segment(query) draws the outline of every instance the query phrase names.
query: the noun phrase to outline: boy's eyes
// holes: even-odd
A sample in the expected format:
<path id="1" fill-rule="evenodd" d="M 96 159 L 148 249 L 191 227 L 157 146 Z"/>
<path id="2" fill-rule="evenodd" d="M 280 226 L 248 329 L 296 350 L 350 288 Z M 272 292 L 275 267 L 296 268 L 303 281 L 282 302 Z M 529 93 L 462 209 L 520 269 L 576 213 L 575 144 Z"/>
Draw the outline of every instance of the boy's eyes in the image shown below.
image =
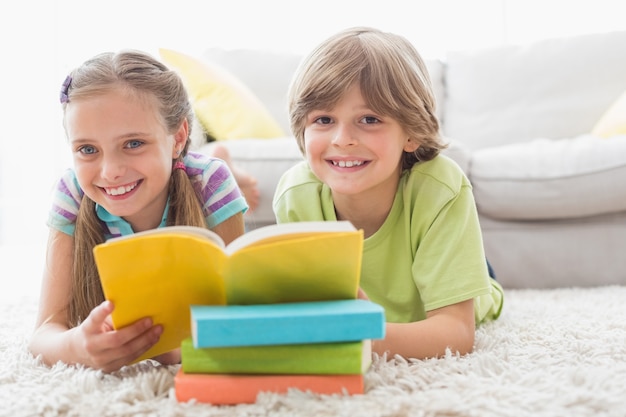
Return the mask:
<path id="1" fill-rule="evenodd" d="M 374 124 L 379 122 L 380 121 L 378 118 L 371 116 L 366 116 L 362 118 L 362 121 L 366 124 Z"/>
<path id="2" fill-rule="evenodd" d="M 365 116 L 359 120 L 365 124 L 375 124 L 381 122 L 379 121 L 381 120 L 376 117 L 372 116 Z M 328 124 L 332 123 L 332 119 L 330 117 L 326 116 L 322 116 L 315 119 L 315 123 L 324 124 Z"/>
<path id="3" fill-rule="evenodd" d="M 317 117 L 319 118 L 315 119 L 315 123 L 322 124 L 330 124 L 332 120 L 330 119 L 332 118 L 325 116 L 321 116 L 323 117 Z"/>

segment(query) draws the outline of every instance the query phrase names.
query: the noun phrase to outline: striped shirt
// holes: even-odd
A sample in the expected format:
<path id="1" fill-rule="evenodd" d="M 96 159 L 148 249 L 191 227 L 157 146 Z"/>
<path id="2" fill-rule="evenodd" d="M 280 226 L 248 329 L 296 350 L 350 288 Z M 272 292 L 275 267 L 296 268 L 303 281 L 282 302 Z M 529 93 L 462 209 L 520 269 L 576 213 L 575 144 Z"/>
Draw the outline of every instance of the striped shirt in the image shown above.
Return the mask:
<path id="1" fill-rule="evenodd" d="M 248 206 L 232 174 L 227 166 L 222 160 L 210 157 L 199 153 L 190 152 L 183 158 L 187 174 L 197 192 L 201 197 L 202 207 L 208 228 L 212 228 L 238 213 L 247 211 Z M 48 226 L 70 235 L 74 234 L 76 220 L 81 200 L 84 193 L 77 180 L 75 173 L 72 169 L 68 169 L 58 181 L 53 193 L 52 204 L 47 223 Z M 96 205 L 97 216 L 107 225 L 106 239 L 134 233 L 130 224 L 120 217 L 108 213 L 104 207 Z M 169 200 L 163 214 L 161 223 L 159 227 L 165 226 L 169 205 Z"/>

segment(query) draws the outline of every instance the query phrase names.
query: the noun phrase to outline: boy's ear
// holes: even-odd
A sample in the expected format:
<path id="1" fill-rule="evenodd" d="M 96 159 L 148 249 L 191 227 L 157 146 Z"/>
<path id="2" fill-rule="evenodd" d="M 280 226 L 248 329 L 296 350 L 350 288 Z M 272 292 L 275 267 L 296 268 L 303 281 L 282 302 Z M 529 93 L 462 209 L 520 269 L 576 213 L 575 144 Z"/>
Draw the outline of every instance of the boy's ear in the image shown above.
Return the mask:
<path id="1" fill-rule="evenodd" d="M 418 141 L 410 138 L 407 138 L 405 145 L 403 149 L 406 152 L 410 153 L 414 152 L 419 148 L 420 144 Z"/>

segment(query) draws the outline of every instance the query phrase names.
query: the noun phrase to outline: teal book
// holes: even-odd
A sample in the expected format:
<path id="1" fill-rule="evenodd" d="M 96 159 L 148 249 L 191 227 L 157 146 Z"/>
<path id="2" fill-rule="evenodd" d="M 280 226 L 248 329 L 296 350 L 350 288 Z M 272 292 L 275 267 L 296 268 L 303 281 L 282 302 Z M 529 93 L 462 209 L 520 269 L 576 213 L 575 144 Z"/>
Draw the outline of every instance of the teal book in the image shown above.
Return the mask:
<path id="1" fill-rule="evenodd" d="M 194 348 L 192 338 L 186 338 L 181 345 L 181 358 L 182 368 L 185 373 L 239 374 L 317 374 L 321 375 L 336 374 L 344 375 L 365 373 L 370 367 L 372 360 L 371 340 L 367 339 L 362 341 L 308 344 L 247 346 L 200 348 Z"/>
<path id="2" fill-rule="evenodd" d="M 214 305 L 192 305 L 190 309 L 191 317 L 192 337 L 195 348 L 218 347 L 323 343 L 357 341 L 368 339 L 383 339 L 385 334 L 385 316 L 383 307 L 369 300 L 353 299 L 338 300 L 295 302 L 287 303 L 218 306 Z"/>

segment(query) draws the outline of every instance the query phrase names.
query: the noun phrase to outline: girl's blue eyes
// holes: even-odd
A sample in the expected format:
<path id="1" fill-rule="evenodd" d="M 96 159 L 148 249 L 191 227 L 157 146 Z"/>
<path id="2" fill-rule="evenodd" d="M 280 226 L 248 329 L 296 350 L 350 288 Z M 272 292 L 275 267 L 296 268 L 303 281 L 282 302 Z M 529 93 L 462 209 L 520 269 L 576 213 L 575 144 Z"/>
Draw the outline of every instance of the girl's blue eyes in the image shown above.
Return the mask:
<path id="1" fill-rule="evenodd" d="M 83 154 L 87 155 L 91 155 L 97 153 L 98 151 L 95 146 L 87 145 L 86 145 L 79 148 L 78 151 Z M 125 148 L 130 149 L 135 149 L 141 147 L 144 143 L 143 141 L 139 140 L 131 140 L 127 142 L 126 142 L 124 146 Z"/>
<path id="2" fill-rule="evenodd" d="M 143 143 L 142 141 L 138 140 L 132 140 L 128 142 L 126 146 L 127 147 L 132 149 L 140 147 Z"/>
<path id="3" fill-rule="evenodd" d="M 79 152 L 89 155 L 93 154 L 97 152 L 94 146 L 84 146 L 79 149 Z"/>

